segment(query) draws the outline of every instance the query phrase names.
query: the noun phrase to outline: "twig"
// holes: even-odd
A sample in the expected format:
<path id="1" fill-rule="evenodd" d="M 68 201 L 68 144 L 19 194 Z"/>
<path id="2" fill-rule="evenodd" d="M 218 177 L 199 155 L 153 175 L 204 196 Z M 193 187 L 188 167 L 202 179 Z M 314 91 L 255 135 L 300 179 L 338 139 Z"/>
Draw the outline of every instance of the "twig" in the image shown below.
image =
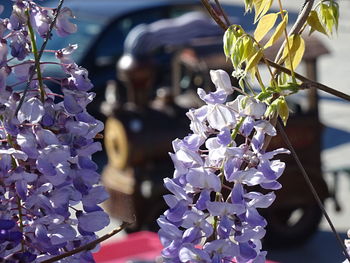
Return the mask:
<path id="1" fill-rule="evenodd" d="M 313 87 L 326 92 L 333 95 L 348 101 L 350 101 L 350 96 L 342 92 L 338 91 L 318 82 L 311 80 L 300 74 L 296 73 L 295 72 L 295 77 L 303 82 L 301 86 L 302 89 L 305 89 Z M 284 73 L 291 75 L 291 71 L 288 69 L 272 61 L 267 59 L 266 62 L 271 66 Z"/>
<path id="2" fill-rule="evenodd" d="M 224 18 L 225 21 L 227 26 L 230 26 L 231 24 L 227 16 L 220 3 L 219 0 L 215 0 L 215 2 Z"/>
<path id="3" fill-rule="evenodd" d="M 75 249 L 62 254 L 51 258 L 47 260 L 42 261 L 42 263 L 52 263 L 64 258 L 71 256 L 80 252 L 93 249 L 96 245 L 104 241 L 113 236 L 121 231 L 126 227 L 132 223 L 123 222 L 121 226 L 120 227 L 115 229 L 109 233 L 85 245 Z"/>
<path id="4" fill-rule="evenodd" d="M 56 13 L 51 23 L 48 31 L 44 41 L 41 47 L 37 57 L 37 61 L 35 61 L 35 64 L 33 68 L 32 66 L 29 72 L 29 77 L 27 83 L 20 101 L 16 109 L 15 114 L 17 116 L 18 112 L 23 104 L 25 98 L 28 90 L 30 88 L 30 84 L 35 74 L 35 68 L 39 67 L 41 57 L 50 38 L 53 29 L 56 23 L 58 15 L 59 15 L 61 9 L 64 2 L 64 0 L 60 0 L 60 1 L 56 10 Z"/>
<path id="5" fill-rule="evenodd" d="M 208 1 L 209 0 L 201 0 L 202 3 L 205 7 L 209 13 L 210 15 L 215 21 L 222 29 L 227 30 L 228 26 L 223 22 L 213 9 Z"/>
<path id="6" fill-rule="evenodd" d="M 280 121 L 278 121 L 277 126 L 284 141 L 287 145 L 301 172 L 315 199 L 323 214 L 326 219 L 342 250 L 345 256 L 349 261 L 350 263 L 350 256 L 347 252 L 347 249 L 344 244 L 342 240 L 336 230 L 327 212 L 324 207 L 322 202 L 315 189 L 308 175 L 300 161 L 300 160 L 296 153 L 294 148 L 291 143 Z"/>

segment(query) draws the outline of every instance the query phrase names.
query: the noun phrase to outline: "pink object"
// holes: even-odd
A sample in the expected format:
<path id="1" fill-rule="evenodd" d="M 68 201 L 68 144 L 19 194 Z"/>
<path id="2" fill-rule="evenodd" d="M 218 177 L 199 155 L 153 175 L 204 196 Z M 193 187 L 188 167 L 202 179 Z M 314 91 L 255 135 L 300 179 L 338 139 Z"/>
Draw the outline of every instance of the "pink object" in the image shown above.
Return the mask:
<path id="1" fill-rule="evenodd" d="M 153 260 L 161 254 L 162 246 L 156 233 L 145 231 L 130 234 L 124 239 L 102 245 L 100 251 L 94 254 L 94 258 L 97 263 L 124 263 L 128 260 L 135 259 L 149 260 Z M 266 263 L 278 263 L 271 261 L 266 261 Z"/>
<path id="2" fill-rule="evenodd" d="M 94 258 L 97 263 L 124 263 L 128 260 L 135 259 L 154 260 L 158 256 L 159 256 L 162 249 L 162 246 L 156 233 L 145 231 L 130 234 L 124 239 L 102 245 L 100 251 L 94 254 Z"/>

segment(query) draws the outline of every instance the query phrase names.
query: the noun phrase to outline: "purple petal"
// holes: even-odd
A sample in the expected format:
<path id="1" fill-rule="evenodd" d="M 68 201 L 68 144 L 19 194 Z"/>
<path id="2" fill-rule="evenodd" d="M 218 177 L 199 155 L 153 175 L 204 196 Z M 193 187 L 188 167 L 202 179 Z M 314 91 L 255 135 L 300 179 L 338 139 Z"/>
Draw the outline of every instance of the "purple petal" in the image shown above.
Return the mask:
<path id="1" fill-rule="evenodd" d="M 229 95 L 233 93 L 233 89 L 231 83 L 229 75 L 223 70 L 210 70 L 210 76 L 213 83 L 216 87 L 218 90 L 222 90 L 225 91 L 226 94 Z"/>
<path id="2" fill-rule="evenodd" d="M 204 251 L 200 249 L 196 248 L 191 245 L 187 245 L 183 247 L 182 247 L 179 252 L 179 257 L 182 263 L 183 262 L 191 262 L 196 263 L 194 262 L 203 263 L 211 263 L 211 260 L 208 254 Z"/>
<path id="3" fill-rule="evenodd" d="M 79 227 L 85 231 L 90 232 L 96 232 L 102 229 L 110 223 L 110 221 L 109 217 L 105 212 L 101 211 L 97 211 L 95 212 L 87 213 L 80 216 L 78 218 Z"/>
<path id="4" fill-rule="evenodd" d="M 89 191 L 88 195 L 83 196 L 82 202 L 84 206 L 91 206 L 102 203 L 103 202 L 109 198 L 109 195 L 105 189 L 104 186 L 95 186 Z"/>
<path id="5" fill-rule="evenodd" d="M 218 140 L 219 143 L 225 146 L 229 145 L 230 144 L 232 140 L 230 131 L 227 127 L 223 128 L 217 136 Z"/>
<path id="6" fill-rule="evenodd" d="M 245 262 L 249 260 L 254 259 L 257 255 L 256 251 L 247 243 L 239 243 L 240 258 L 241 256 L 245 261 Z"/>
<path id="7" fill-rule="evenodd" d="M 72 12 L 69 8 L 65 7 L 63 7 L 60 12 L 58 16 L 56 24 L 57 34 L 62 37 L 64 37 L 71 34 L 76 32 L 77 30 L 77 26 L 69 21 L 69 19 L 74 17 Z"/>
<path id="8" fill-rule="evenodd" d="M 44 108 L 42 103 L 38 98 L 34 97 L 31 98 L 24 102 L 17 115 L 18 120 L 22 123 L 22 122 L 27 121 L 34 124 L 40 122 L 44 114 Z"/>
<path id="9" fill-rule="evenodd" d="M 83 111 L 83 109 L 77 102 L 74 96 L 70 94 L 65 94 L 64 99 L 64 106 L 68 113 L 73 114 L 77 114 Z"/>

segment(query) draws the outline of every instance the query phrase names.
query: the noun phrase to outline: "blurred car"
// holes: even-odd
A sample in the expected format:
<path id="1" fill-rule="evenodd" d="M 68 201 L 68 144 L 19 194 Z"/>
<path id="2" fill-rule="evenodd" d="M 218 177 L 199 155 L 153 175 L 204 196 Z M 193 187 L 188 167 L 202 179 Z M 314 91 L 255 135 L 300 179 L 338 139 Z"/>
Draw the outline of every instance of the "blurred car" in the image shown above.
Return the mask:
<path id="1" fill-rule="evenodd" d="M 78 32 L 65 38 L 61 38 L 56 36 L 49 42 L 47 49 L 55 50 L 73 44 L 78 44 L 79 48 L 74 52 L 73 57 L 77 64 L 85 68 L 89 71 L 89 77 L 96 88 L 92 89 L 96 93 L 96 97 L 93 103 L 89 106 L 88 110 L 97 118 L 104 120 L 104 116 L 100 111 L 100 106 L 104 99 L 105 89 L 108 80 L 116 80 L 121 87 L 123 85 L 116 77 L 115 67 L 116 63 L 123 53 L 125 39 L 131 29 L 142 23 L 147 24 L 162 19 L 175 17 L 191 11 L 196 11 L 200 10 L 206 12 L 198 0 L 130 0 L 126 1 L 116 0 L 105 0 L 95 1 L 91 0 L 83 1 L 75 0 L 65 1 L 65 5 L 72 9 L 76 18 L 72 21 L 78 25 Z M 226 5 L 222 5 L 231 16 L 238 14 L 232 21 L 241 24 L 248 30 L 252 28 L 252 20 L 250 15 L 241 19 L 245 9 L 241 6 Z M 163 71 L 170 72 L 169 65 L 169 59 L 159 58 L 160 67 Z M 50 6 L 54 7 L 58 1 L 50 1 Z M 42 60 L 50 60 L 49 56 L 45 55 Z M 53 67 L 49 70 L 57 71 Z M 158 83 L 159 86 L 165 83 Z"/>

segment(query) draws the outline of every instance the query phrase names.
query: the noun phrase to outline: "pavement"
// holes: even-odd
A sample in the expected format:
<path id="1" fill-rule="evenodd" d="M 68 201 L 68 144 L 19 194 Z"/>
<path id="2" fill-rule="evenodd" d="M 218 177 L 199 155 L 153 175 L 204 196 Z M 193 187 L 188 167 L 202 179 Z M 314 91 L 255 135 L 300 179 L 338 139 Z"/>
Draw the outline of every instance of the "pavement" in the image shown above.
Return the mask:
<path id="1" fill-rule="evenodd" d="M 325 178 L 330 186 L 334 183 L 331 171 L 343 168 L 350 168 L 350 103 L 320 91 L 319 109 L 321 122 L 325 125 L 323 142 L 322 163 Z M 319 58 L 318 67 L 318 81 L 333 88 L 350 95 L 350 1 L 340 0 L 340 20 L 338 34 L 335 34 L 330 40 L 326 37 L 321 37 L 321 39 L 330 50 L 330 54 Z M 334 263 L 343 262 L 344 258 L 338 245 L 325 220 L 323 220 L 317 233 L 306 243 L 303 246 L 281 250 L 271 250 L 268 254 L 268 258 L 282 263 Z M 338 176 L 339 182 L 337 193 L 338 200 L 342 208 L 341 212 L 336 212 L 334 202 L 330 200 L 326 202 L 326 208 L 336 228 L 344 240 L 346 231 L 350 228 L 350 175 L 344 172 L 340 172 Z M 293 1 L 283 1 L 284 7 L 290 10 L 297 11 L 303 4 L 304 0 L 295 0 Z M 242 0 L 227 0 L 223 2 L 234 3 L 242 3 Z M 112 222 L 110 229 L 112 229 L 117 222 Z"/>

